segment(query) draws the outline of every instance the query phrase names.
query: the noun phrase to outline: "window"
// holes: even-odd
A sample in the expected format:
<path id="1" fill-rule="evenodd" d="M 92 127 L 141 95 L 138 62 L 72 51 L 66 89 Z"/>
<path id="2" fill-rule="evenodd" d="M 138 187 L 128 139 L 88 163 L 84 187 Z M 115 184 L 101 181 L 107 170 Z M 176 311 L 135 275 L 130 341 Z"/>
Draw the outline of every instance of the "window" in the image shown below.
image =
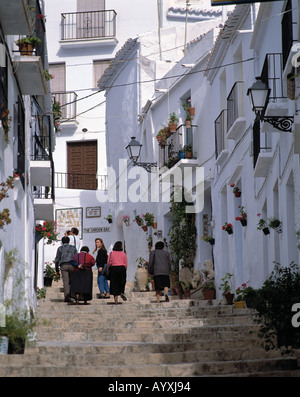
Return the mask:
<path id="1" fill-rule="evenodd" d="M 110 64 L 110 60 L 95 60 L 93 61 L 94 77 L 94 88 L 97 88 L 99 79 L 101 78 L 103 74 L 106 69 Z"/>

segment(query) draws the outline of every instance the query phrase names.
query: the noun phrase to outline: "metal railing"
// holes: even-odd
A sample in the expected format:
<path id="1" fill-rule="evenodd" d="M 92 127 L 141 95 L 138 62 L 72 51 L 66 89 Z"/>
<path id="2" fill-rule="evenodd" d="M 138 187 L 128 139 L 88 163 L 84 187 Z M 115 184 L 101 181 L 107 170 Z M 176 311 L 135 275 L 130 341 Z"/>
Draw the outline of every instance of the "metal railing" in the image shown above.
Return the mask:
<path id="1" fill-rule="evenodd" d="M 58 188 L 72 189 L 91 190 L 99 190 L 108 191 L 108 182 L 107 175 L 83 174 L 75 173 L 71 173 L 55 172 L 55 187 Z"/>
<path id="2" fill-rule="evenodd" d="M 78 96 L 76 92 L 72 91 L 68 91 L 66 92 L 52 92 L 52 97 L 55 101 L 60 103 L 61 107 L 62 119 L 67 120 L 75 120 L 76 118 L 77 102 L 77 98 Z"/>
<path id="3" fill-rule="evenodd" d="M 103 11 L 91 11 L 85 12 L 65 13 L 61 14 L 61 40 L 75 40 L 90 39 L 110 37 L 116 37 L 116 12 L 113 10 L 105 10 Z"/>
<path id="4" fill-rule="evenodd" d="M 236 81 L 227 98 L 227 131 L 230 131 L 229 130 L 234 123 L 236 119 L 243 116 L 243 82 L 241 81 Z"/>
<path id="5" fill-rule="evenodd" d="M 227 109 L 224 109 L 219 115 L 215 121 L 215 146 L 216 160 L 220 154 L 225 148 L 226 137 L 227 129 Z"/>
<path id="6" fill-rule="evenodd" d="M 276 102 L 280 98 L 286 98 L 285 86 L 284 85 L 282 73 L 283 69 L 282 54 L 280 53 L 268 53 L 266 55 L 261 75 L 262 80 L 271 90 L 269 100 L 271 102 Z"/>

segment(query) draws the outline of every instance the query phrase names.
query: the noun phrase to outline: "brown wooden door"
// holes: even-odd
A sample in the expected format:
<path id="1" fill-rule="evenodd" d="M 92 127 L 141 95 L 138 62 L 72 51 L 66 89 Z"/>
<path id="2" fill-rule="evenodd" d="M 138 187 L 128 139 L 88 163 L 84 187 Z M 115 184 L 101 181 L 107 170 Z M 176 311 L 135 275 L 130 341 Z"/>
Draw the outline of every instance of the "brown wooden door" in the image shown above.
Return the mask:
<path id="1" fill-rule="evenodd" d="M 68 188 L 75 189 L 80 189 L 97 190 L 97 141 L 88 141 L 86 142 L 73 142 L 67 144 L 67 162 L 68 184 Z"/>

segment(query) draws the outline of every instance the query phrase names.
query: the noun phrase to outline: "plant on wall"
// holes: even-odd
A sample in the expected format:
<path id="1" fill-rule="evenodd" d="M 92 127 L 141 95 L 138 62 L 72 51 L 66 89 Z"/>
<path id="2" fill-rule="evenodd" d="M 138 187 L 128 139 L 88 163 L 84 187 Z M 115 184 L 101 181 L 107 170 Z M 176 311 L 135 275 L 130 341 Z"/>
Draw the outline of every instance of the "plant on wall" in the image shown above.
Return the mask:
<path id="1" fill-rule="evenodd" d="M 180 263 L 184 266 L 189 268 L 193 267 L 196 250 L 197 246 L 196 242 L 197 236 L 197 230 L 195 224 L 195 214 L 186 213 L 186 206 L 191 205 L 191 203 L 187 202 L 185 198 L 184 190 L 181 189 L 180 193 L 172 193 L 171 198 L 171 205 L 170 210 L 173 217 L 171 228 L 169 230 L 170 241 L 169 245 L 173 263 L 173 271 L 178 272 Z M 175 198 L 178 194 L 182 196 L 178 198 L 178 197 Z"/>

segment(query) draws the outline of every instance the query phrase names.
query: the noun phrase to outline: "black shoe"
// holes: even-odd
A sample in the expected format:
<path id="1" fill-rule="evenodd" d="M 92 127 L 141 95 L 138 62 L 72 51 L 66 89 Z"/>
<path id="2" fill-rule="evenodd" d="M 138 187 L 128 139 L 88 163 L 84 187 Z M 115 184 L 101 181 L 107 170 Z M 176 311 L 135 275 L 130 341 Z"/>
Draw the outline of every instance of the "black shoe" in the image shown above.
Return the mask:
<path id="1" fill-rule="evenodd" d="M 120 295 L 123 300 L 126 301 L 127 301 L 127 300 L 126 296 L 122 293 Z"/>
<path id="2" fill-rule="evenodd" d="M 169 302 L 169 298 L 168 295 L 165 295 L 165 301 L 168 302 Z"/>

